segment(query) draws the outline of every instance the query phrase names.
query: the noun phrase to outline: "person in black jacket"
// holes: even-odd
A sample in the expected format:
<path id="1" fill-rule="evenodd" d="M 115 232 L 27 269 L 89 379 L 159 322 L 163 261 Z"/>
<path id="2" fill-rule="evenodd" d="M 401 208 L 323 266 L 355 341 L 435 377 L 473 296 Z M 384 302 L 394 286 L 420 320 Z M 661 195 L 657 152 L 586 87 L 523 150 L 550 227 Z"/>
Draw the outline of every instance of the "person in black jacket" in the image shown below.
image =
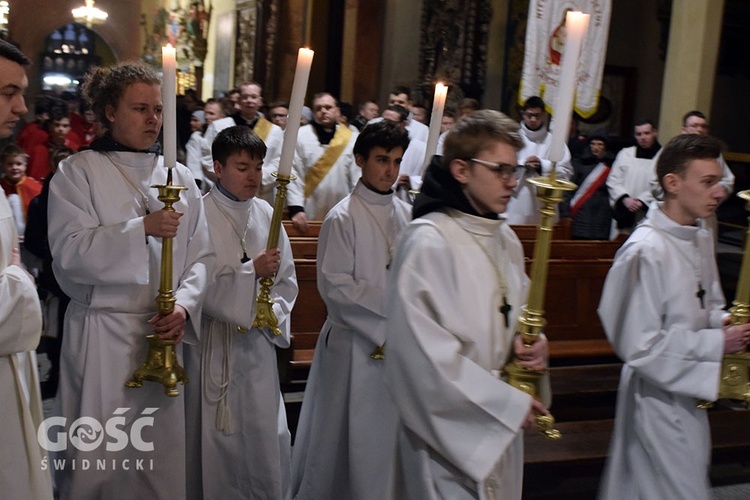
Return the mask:
<path id="1" fill-rule="evenodd" d="M 64 317 L 70 299 L 61 289 L 56 280 L 52 268 L 52 257 L 47 236 L 48 222 L 47 211 L 49 192 L 49 185 L 60 161 L 73 154 L 73 150 L 69 148 L 61 148 L 50 152 L 50 163 L 51 173 L 44 181 L 41 193 L 31 201 L 28 211 L 27 222 L 24 235 L 24 246 L 28 251 L 42 260 L 42 266 L 37 282 L 39 293 L 47 308 L 47 321 L 55 321 L 56 336 L 49 335 L 51 327 L 46 328 L 47 335 L 43 336 L 40 342 L 39 352 L 46 352 L 51 364 L 50 370 L 47 379 L 41 382 L 42 395 L 43 399 L 54 397 L 57 390 L 59 371 L 60 351 L 62 340 Z M 52 311 L 54 315 L 55 307 L 57 312 L 54 316 L 48 313 Z"/>
<path id="2" fill-rule="evenodd" d="M 612 225 L 612 210 L 609 203 L 609 197 L 606 182 L 614 156 L 608 149 L 607 137 L 605 133 L 595 132 L 589 135 L 585 149 L 580 159 L 573 159 L 572 163 L 574 172 L 571 181 L 578 185 L 578 189 L 570 196 L 568 202 L 562 209 L 563 215 L 567 212 L 572 219 L 572 235 L 574 239 L 597 240 L 606 240 L 610 239 Z"/>

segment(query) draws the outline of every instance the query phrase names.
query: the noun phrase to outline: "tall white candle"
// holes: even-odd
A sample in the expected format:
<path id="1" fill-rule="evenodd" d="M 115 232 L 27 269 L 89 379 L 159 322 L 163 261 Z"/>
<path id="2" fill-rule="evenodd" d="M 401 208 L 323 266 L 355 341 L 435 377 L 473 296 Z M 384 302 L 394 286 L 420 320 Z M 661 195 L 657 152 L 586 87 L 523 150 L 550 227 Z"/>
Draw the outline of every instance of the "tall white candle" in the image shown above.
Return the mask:
<path id="1" fill-rule="evenodd" d="M 176 127 L 176 72 L 175 49 L 169 44 L 162 48 L 163 77 L 162 82 L 163 118 L 163 141 L 164 163 L 167 168 L 173 168 L 176 164 L 176 144 L 177 140 Z"/>
<path id="2" fill-rule="evenodd" d="M 569 132 L 569 123 L 571 118 L 575 91 L 576 71 L 583 41 L 590 16 L 581 12 L 573 11 L 567 13 L 566 22 L 566 35 L 557 92 L 556 102 L 553 108 L 555 121 L 548 157 L 551 161 L 559 161 L 563 159 L 565 145 Z"/>
<path id="3" fill-rule="evenodd" d="M 430 122 L 429 132 L 425 155 L 423 171 L 427 167 L 433 155 L 436 153 L 438 140 L 440 135 L 440 129 L 446 101 L 448 87 L 441 83 L 437 83 L 435 87 L 432 110 Z"/>
<path id="4" fill-rule="evenodd" d="M 306 48 L 300 48 L 299 50 L 289 107 L 287 125 L 284 134 L 283 144 L 279 162 L 278 176 L 288 178 L 291 174 L 292 164 L 297 138 L 305 95 L 307 88 L 314 52 Z"/>

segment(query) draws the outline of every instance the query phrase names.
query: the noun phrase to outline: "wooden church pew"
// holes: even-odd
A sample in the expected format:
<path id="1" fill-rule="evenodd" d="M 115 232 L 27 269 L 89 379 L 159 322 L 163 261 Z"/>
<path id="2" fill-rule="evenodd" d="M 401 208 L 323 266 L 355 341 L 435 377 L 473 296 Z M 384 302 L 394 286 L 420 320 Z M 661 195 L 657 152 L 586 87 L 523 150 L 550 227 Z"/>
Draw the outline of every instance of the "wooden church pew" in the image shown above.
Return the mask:
<path id="1" fill-rule="evenodd" d="M 524 436 L 525 445 L 524 456 L 524 499 L 529 500 L 568 498 L 595 498 L 599 481 L 608 452 L 614 421 L 609 419 L 562 422 L 555 425 L 563 435 L 562 439 L 550 440 L 536 432 L 526 432 Z M 743 463 L 750 451 L 750 435 L 742 431 L 750 426 L 750 411 L 734 411 L 719 407 L 708 412 L 712 442 L 712 464 Z"/>

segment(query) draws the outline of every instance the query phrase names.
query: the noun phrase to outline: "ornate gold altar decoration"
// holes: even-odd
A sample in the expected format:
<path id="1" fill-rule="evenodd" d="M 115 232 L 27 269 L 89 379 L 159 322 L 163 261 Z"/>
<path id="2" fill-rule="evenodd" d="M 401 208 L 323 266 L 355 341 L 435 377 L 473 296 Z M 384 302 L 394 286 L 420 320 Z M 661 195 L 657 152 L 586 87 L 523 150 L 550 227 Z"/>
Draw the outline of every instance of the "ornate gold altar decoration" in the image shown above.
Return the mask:
<path id="1" fill-rule="evenodd" d="M 750 355 L 746 348 L 736 353 L 728 354 L 723 356 L 718 396 L 719 399 L 730 399 L 743 401 L 747 407 L 750 402 Z M 750 257 L 750 225 L 746 234 L 744 254 L 735 298 L 729 311 L 731 315 L 731 324 L 744 324 L 750 322 Z M 738 196 L 745 201 L 745 208 L 750 211 L 750 190 L 739 192 Z M 750 215 L 748 220 L 750 224 Z"/>
<path id="2" fill-rule="evenodd" d="M 176 356 L 174 340 L 163 340 L 156 334 L 151 334 L 146 337 L 149 347 L 147 358 L 135 372 L 130 380 L 125 383 L 127 387 L 135 388 L 142 387 L 143 380 L 161 383 L 165 388 L 165 395 L 172 397 L 179 396 L 176 386 L 178 382 L 185 384 L 189 382 L 184 373 L 184 369 L 179 364 Z M 173 312 L 176 300 L 172 286 L 173 246 L 173 238 L 162 238 L 162 248 L 159 293 L 155 300 L 159 316 L 165 316 Z M 165 204 L 162 210 L 174 212 L 173 204 L 180 200 L 180 191 L 188 189 L 184 186 L 175 186 L 172 182 L 172 169 L 168 169 L 167 181 L 165 185 L 155 185 L 151 187 L 159 190 L 158 199 Z"/>
<path id="3" fill-rule="evenodd" d="M 274 302 L 270 295 L 270 290 L 274 283 L 274 277 L 264 277 L 259 280 L 261 289 L 256 300 L 257 306 L 256 317 L 252 327 L 261 329 L 267 327 L 277 336 L 283 334 L 278 326 L 278 320 L 273 310 Z M 287 192 L 287 185 L 296 178 L 294 175 L 284 176 L 273 174 L 276 178 L 277 188 L 275 197 L 273 214 L 268 237 L 266 250 L 268 250 L 278 247 L 279 237 L 280 237 L 282 216 Z"/>
<path id="4" fill-rule="evenodd" d="M 556 214 L 555 207 L 563 198 L 565 192 L 574 190 L 576 185 L 568 181 L 556 178 L 556 162 L 553 162 L 550 177 L 538 177 L 526 180 L 537 188 L 537 196 L 542 203 L 540 224 L 537 230 L 530 276 L 530 285 L 527 302 L 518 320 L 518 330 L 525 346 L 531 346 L 539 339 L 546 322 L 543 316 L 544 297 L 546 288 L 548 264 L 554 220 Z M 539 397 L 541 390 L 541 379 L 544 374 L 521 367 L 518 359 L 515 358 L 503 368 L 509 384 L 533 397 Z M 561 438 L 560 432 L 554 428 L 554 418 L 549 415 L 537 415 L 537 429 L 551 439 Z"/>

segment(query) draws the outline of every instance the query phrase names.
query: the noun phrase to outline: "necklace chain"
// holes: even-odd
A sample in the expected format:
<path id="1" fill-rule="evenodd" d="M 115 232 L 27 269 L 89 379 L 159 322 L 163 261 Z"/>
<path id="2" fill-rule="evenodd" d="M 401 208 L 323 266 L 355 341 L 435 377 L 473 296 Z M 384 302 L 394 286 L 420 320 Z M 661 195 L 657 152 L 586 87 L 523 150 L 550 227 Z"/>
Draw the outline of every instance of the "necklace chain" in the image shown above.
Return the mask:
<path id="1" fill-rule="evenodd" d="M 500 253 L 500 265 L 495 265 L 495 260 L 477 237 L 470 231 L 456 221 L 456 224 L 470 236 L 486 257 L 495 272 L 497 281 L 502 298 L 502 303 L 498 306 L 498 311 L 504 315 L 506 329 L 510 327 L 509 313 L 513 307 L 507 301 L 508 290 L 504 275 L 500 268 L 506 268 L 507 257 L 504 240 L 500 237 L 501 252 Z"/>
<path id="2" fill-rule="evenodd" d="M 242 251 L 241 263 L 245 263 L 251 260 L 248 255 L 245 240 L 251 214 L 251 209 L 252 205 L 249 206 L 247 210 L 247 219 L 244 226 L 244 230 L 241 234 L 230 217 L 222 207 L 219 200 L 215 200 L 215 204 L 220 212 L 228 222 L 236 235 L 239 238 Z"/>
<path id="3" fill-rule="evenodd" d="M 121 174 L 128 183 L 137 193 L 141 195 L 142 204 L 146 215 L 150 215 L 150 208 L 148 194 L 140 189 L 126 173 L 124 167 L 114 160 L 108 153 L 104 153 L 105 155 Z M 152 165 L 148 183 L 149 187 L 152 183 L 153 176 L 158 160 L 158 155 L 155 154 L 153 163 Z"/>
<path id="4" fill-rule="evenodd" d="M 377 217 L 372 212 L 365 202 L 359 196 L 353 195 L 352 197 L 357 199 L 358 203 L 361 204 L 370 217 L 375 223 L 383 237 L 387 246 L 388 256 L 388 261 L 386 267 L 389 270 L 393 255 L 393 233 L 390 238 L 389 238 Z M 393 204 L 390 204 L 391 210 L 391 214 L 389 218 L 392 228 L 394 227 L 393 220 L 395 216 L 395 211 L 393 208 Z"/>

